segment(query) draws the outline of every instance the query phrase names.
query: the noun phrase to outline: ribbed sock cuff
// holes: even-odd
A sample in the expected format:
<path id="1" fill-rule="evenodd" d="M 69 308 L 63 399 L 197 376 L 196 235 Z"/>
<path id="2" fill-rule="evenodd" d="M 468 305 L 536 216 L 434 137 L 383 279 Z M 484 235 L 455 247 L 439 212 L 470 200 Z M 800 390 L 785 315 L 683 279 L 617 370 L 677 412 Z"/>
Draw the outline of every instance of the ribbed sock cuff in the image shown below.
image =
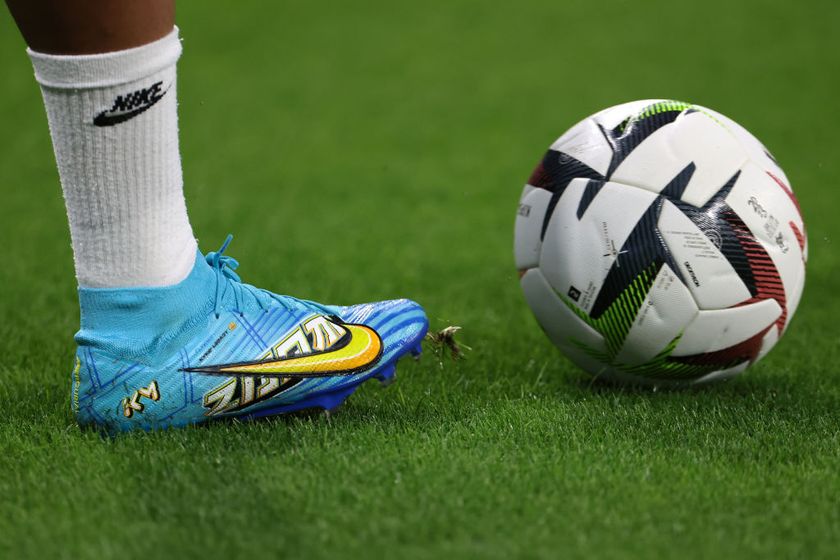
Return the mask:
<path id="1" fill-rule="evenodd" d="M 177 26 L 168 35 L 156 41 L 139 47 L 107 53 L 88 55 L 58 55 L 41 53 L 27 49 L 33 64 L 37 81 L 44 87 L 60 89 L 91 89 L 112 86 L 130 82 L 146 77 L 174 64 L 178 59 L 182 50 Z"/>

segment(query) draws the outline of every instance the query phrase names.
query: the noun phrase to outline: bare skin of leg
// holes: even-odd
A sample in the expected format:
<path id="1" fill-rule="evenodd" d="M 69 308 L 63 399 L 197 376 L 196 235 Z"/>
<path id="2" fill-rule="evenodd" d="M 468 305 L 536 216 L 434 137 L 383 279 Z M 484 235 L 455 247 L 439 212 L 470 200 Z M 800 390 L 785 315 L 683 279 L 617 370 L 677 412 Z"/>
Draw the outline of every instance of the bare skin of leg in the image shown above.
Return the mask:
<path id="1" fill-rule="evenodd" d="M 140 46 L 164 37 L 173 29 L 175 14 L 175 0 L 5 0 L 28 46 L 36 52 L 71 55 L 104 53 Z"/>

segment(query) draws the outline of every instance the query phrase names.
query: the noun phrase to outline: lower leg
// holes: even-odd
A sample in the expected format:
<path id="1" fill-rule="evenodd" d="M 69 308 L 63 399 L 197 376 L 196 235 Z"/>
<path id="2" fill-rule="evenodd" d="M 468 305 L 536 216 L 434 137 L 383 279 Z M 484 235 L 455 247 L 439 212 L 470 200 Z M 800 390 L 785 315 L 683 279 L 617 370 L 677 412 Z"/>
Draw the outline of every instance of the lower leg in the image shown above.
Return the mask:
<path id="1" fill-rule="evenodd" d="M 86 0 L 82 1 L 60 0 L 6 0 L 8 7 L 29 47 L 36 52 L 55 54 L 93 54 L 122 50 L 146 44 L 163 37 L 171 31 L 174 25 L 175 0 Z"/>
<path id="2" fill-rule="evenodd" d="M 82 0 L 8 0 L 9 7 L 30 47 L 31 56 L 44 99 L 68 215 L 78 281 L 84 287 L 166 286 L 182 281 L 193 268 L 197 251 L 184 200 L 178 139 L 175 64 L 182 49 L 173 25 L 174 0 Z"/>

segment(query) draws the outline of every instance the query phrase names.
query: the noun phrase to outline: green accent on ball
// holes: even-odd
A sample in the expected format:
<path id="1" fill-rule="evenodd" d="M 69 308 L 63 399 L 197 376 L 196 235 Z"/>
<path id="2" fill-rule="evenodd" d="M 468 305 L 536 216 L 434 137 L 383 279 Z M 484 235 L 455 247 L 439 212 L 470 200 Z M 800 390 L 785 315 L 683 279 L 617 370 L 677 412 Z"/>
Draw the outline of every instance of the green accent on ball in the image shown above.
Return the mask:
<path id="1" fill-rule="evenodd" d="M 604 337 L 607 352 L 591 347 L 575 339 L 569 340 L 572 344 L 594 359 L 610 367 L 627 374 L 643 378 L 670 380 L 688 380 L 697 379 L 712 372 L 733 367 L 740 362 L 736 360 L 729 364 L 693 364 L 680 361 L 671 357 L 683 333 L 680 333 L 673 339 L 655 356 L 645 363 L 631 365 L 622 363 L 615 359 L 624 343 L 658 273 L 658 266 L 652 265 L 634 279 L 628 287 L 614 300 L 601 317 L 594 319 L 563 295 L 556 293 L 560 298 L 578 317 Z"/>
<path id="2" fill-rule="evenodd" d="M 597 319 L 591 317 L 565 296 L 556 291 L 558 296 L 574 313 L 578 317 L 604 337 L 606 351 L 596 349 L 572 338 L 570 342 L 595 360 L 624 373 L 638 377 L 668 380 L 685 380 L 696 379 L 714 371 L 737 365 L 737 361 L 730 364 L 691 364 L 676 360 L 671 356 L 681 338 L 682 332 L 672 340 L 655 356 L 645 363 L 630 365 L 619 362 L 615 359 L 622 347 L 654 282 L 659 270 L 659 265 L 653 264 L 640 273 L 610 305 L 604 313 Z"/>
<path id="3" fill-rule="evenodd" d="M 650 289 L 653 284 L 660 266 L 654 263 L 640 273 L 613 301 L 602 315 L 596 319 L 590 316 L 562 294 L 555 292 L 566 305 L 580 318 L 604 337 L 607 349 L 607 361 L 611 362 L 620 350 Z"/>
<path id="4" fill-rule="evenodd" d="M 672 100 L 668 100 L 666 101 L 658 102 L 648 106 L 639 113 L 636 117 L 636 119 L 643 119 L 658 114 L 666 112 L 681 112 L 688 109 L 698 109 L 693 104 Z"/>
<path id="5" fill-rule="evenodd" d="M 671 356 L 683 334 L 679 333 L 666 347 L 650 360 L 644 363 L 632 365 L 624 364 L 616 361 L 606 353 L 590 347 L 576 340 L 571 340 L 572 344 L 594 359 L 608 366 L 626 374 L 642 378 L 676 381 L 685 381 L 698 379 L 710 373 L 738 365 L 739 361 L 734 361 L 730 364 L 691 364 L 678 361 Z"/>
<path id="6" fill-rule="evenodd" d="M 639 121 L 662 113 L 671 112 L 682 112 L 690 109 L 703 114 L 711 119 L 724 128 L 728 130 L 728 127 L 715 116 L 702 107 L 692 104 L 675 100 L 665 100 L 648 105 L 637 114 L 624 121 L 620 126 L 621 133 L 625 129 L 633 122 Z"/>
<path id="7" fill-rule="evenodd" d="M 618 369 L 632 375 L 641 377 L 676 380 L 685 379 L 696 379 L 714 371 L 731 367 L 718 364 L 691 364 L 673 360 L 671 356 L 683 333 L 679 334 L 658 354 L 648 362 L 631 366 L 615 364 Z"/>

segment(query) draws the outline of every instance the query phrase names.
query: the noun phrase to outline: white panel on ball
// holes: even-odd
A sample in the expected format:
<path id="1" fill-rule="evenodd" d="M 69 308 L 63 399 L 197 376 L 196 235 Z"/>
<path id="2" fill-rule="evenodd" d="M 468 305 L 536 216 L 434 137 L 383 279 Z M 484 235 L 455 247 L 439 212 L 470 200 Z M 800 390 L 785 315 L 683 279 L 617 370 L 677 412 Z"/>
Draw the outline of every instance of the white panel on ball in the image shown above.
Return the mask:
<path id="1" fill-rule="evenodd" d="M 559 346 L 568 354 L 570 350 L 574 349 L 576 363 L 590 371 L 596 371 L 601 368 L 597 361 L 590 358 L 575 348 L 573 341 L 583 344 L 600 352 L 605 352 L 606 348 L 603 337 L 577 316 L 565 303 L 560 300 L 538 269 L 531 269 L 525 273 L 521 280 L 521 284 L 526 300 L 533 311 L 539 324 L 554 344 Z"/>
<path id="2" fill-rule="evenodd" d="M 786 306 L 788 312 L 786 322 L 784 326 L 786 329 L 799 305 L 804 288 L 805 280 L 804 267 L 803 272 L 799 277 L 797 283 L 788 291 L 786 287 Z"/>
<path id="3" fill-rule="evenodd" d="M 695 383 L 700 384 L 721 381 L 735 376 L 745 371 L 750 366 L 750 362 L 745 362 L 733 367 L 713 372 L 706 375 L 695 381 Z"/>
<path id="4" fill-rule="evenodd" d="M 565 294 L 573 287 L 582 294 L 577 302 L 578 306 L 586 312 L 590 310 L 605 278 L 616 259 L 622 246 L 638 221 L 656 197 L 653 193 L 614 183 L 605 183 L 579 220 L 577 213 L 588 179 L 575 179 L 569 185 L 554 210 L 543 241 L 540 263 L 540 269 L 550 284 L 560 293 Z"/>
<path id="5" fill-rule="evenodd" d="M 762 341 L 762 344 L 757 360 L 759 360 L 765 356 L 775 345 L 779 339 L 779 332 L 777 328 L 770 328 Z"/>
<path id="6" fill-rule="evenodd" d="M 776 161 L 771 157 L 768 149 L 754 136 L 742 126 L 728 117 L 720 113 L 702 106 L 703 110 L 714 116 L 726 126 L 739 142 L 747 154 L 749 160 L 756 164 L 761 168 L 772 172 L 782 179 L 786 184 L 790 184 L 784 172 Z"/>
<path id="7" fill-rule="evenodd" d="M 751 298 L 751 294 L 732 266 L 716 246 L 686 215 L 670 202 L 666 201 L 663 205 L 658 225 L 664 240 L 700 309 L 718 309 L 730 307 Z"/>
<path id="8" fill-rule="evenodd" d="M 664 187 L 690 164 L 694 164 L 695 170 L 683 195 L 683 200 L 696 206 L 703 206 L 738 170 L 746 160 L 746 154 L 734 137 L 723 127 L 708 116 L 700 112 L 683 113 L 672 123 L 659 129 L 644 140 L 642 144 L 635 148 L 617 168 L 613 174 L 611 180 L 648 189 L 654 192 L 661 192 Z"/>
<path id="9" fill-rule="evenodd" d="M 671 148 L 677 160 L 685 165 L 688 161 L 695 165 L 695 171 L 682 196 L 682 200 L 697 207 L 703 207 L 714 194 L 734 176 L 747 160 L 746 152 L 730 131 L 712 117 L 700 111 L 682 114 L 669 128 L 671 136 Z"/>
<path id="10" fill-rule="evenodd" d="M 551 146 L 552 150 L 565 153 L 573 157 L 604 176 L 607 172 L 613 153 L 612 148 L 594 120 L 586 119 L 574 127 Z"/>
<path id="11" fill-rule="evenodd" d="M 805 230 L 799 210 L 785 187 L 778 184 L 767 172 L 751 162 L 744 165 L 739 179 L 725 200 L 750 228 L 755 236 L 769 242 L 774 242 L 778 232 L 782 232 L 786 238 L 786 244 L 797 244 L 796 238 L 790 230 L 789 223 L 794 222 L 801 232 Z M 787 229 L 779 229 L 778 225 L 784 225 Z"/>
<path id="12" fill-rule="evenodd" d="M 541 240 L 540 236 L 543 224 L 547 206 L 551 198 L 552 193 L 544 189 L 525 186 L 526 194 L 521 198 L 515 223 L 515 258 L 517 270 L 529 269 L 537 266 L 539 261 L 541 246 Z"/>
<path id="13" fill-rule="evenodd" d="M 672 153 L 670 147 L 670 132 L 669 127 L 665 126 L 654 132 L 645 139 L 643 143 L 634 149 L 615 170 L 610 179 L 623 184 L 657 193 L 661 191 L 677 174 L 683 170 L 690 161 L 678 160 Z"/>
<path id="14" fill-rule="evenodd" d="M 771 326 L 780 316 L 782 309 L 774 299 L 767 299 L 752 304 L 726 309 L 700 311 L 694 319 L 685 329 L 672 355 L 676 356 L 687 356 L 717 351 L 736 345 L 749 339 Z"/>

